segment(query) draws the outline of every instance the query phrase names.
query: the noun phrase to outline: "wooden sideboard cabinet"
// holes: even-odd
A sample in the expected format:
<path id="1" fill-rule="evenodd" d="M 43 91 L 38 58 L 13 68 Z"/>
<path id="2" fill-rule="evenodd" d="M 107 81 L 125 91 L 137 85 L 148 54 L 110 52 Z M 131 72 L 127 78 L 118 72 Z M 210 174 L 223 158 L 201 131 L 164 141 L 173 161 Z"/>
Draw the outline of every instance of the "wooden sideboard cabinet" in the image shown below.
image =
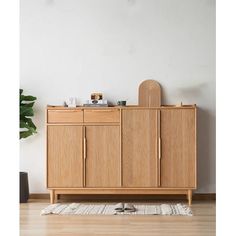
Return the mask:
<path id="1" fill-rule="evenodd" d="M 197 133 L 196 126 L 197 122 L 196 117 L 197 109 L 195 105 L 179 106 L 164 106 L 152 108 L 133 106 L 119 107 L 93 108 L 79 107 L 75 108 L 55 107 L 48 106 L 46 111 L 47 133 L 47 187 L 50 191 L 51 204 L 57 201 L 57 194 L 186 194 L 190 205 L 192 200 L 192 192 L 197 186 L 197 154 L 196 149 Z"/>

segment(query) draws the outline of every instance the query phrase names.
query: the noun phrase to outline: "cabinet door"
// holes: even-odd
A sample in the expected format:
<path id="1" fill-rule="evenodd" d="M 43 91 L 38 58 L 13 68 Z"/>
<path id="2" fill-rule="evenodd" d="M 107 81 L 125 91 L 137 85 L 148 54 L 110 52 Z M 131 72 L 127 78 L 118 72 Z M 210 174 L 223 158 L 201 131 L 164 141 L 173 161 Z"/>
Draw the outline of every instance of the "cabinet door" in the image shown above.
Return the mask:
<path id="1" fill-rule="evenodd" d="M 47 162 L 48 187 L 83 187 L 83 161 L 82 156 L 83 138 L 83 130 L 81 126 L 48 126 L 48 133 L 47 146 L 48 158 Z"/>
<path id="2" fill-rule="evenodd" d="M 86 173 L 85 177 L 86 187 L 119 187 L 120 185 L 120 134 L 120 130 L 119 126 L 101 126 L 85 126 L 86 146 Z"/>
<path id="3" fill-rule="evenodd" d="M 158 151 L 157 146 L 159 128 L 158 121 L 158 110 L 138 109 L 134 109 L 130 110 L 122 110 L 122 142 L 123 164 L 123 187 L 158 187 L 158 168 L 157 155 Z"/>
<path id="4" fill-rule="evenodd" d="M 172 109 L 161 111 L 161 142 L 162 146 L 161 165 L 161 187 L 195 187 L 196 173 L 196 140 L 195 109 Z"/>

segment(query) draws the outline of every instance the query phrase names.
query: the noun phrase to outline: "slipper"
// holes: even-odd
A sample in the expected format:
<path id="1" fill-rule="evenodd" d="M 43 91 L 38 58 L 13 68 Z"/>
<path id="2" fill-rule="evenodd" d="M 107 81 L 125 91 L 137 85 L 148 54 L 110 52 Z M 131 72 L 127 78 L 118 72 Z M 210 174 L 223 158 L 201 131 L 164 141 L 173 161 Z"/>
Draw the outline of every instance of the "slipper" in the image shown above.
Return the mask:
<path id="1" fill-rule="evenodd" d="M 117 212 L 124 212 L 124 203 L 117 203 L 115 206 L 114 210 Z"/>
<path id="2" fill-rule="evenodd" d="M 129 203 L 125 203 L 124 206 L 124 211 L 127 212 L 135 212 L 136 211 L 135 207 L 131 204 Z"/>

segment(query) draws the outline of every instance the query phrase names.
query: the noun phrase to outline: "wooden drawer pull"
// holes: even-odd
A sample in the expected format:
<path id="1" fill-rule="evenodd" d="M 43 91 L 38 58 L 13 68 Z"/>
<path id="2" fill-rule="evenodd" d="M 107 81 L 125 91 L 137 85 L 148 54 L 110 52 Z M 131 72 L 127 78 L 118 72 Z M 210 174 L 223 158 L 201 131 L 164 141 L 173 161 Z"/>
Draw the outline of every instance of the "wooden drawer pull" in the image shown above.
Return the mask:
<path id="1" fill-rule="evenodd" d="M 159 138 L 159 159 L 161 159 L 161 138 Z"/>
<path id="2" fill-rule="evenodd" d="M 86 145 L 87 147 L 86 143 L 87 141 L 85 137 L 84 138 L 84 158 L 85 160 L 87 155 L 86 150 Z"/>

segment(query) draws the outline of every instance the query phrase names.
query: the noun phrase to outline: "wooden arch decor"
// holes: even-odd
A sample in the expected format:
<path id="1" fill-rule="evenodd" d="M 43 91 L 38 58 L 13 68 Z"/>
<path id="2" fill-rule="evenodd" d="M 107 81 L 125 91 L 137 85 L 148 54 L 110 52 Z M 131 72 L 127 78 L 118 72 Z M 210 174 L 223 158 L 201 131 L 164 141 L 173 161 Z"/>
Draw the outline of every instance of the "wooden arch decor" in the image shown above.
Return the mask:
<path id="1" fill-rule="evenodd" d="M 138 100 L 139 106 L 146 107 L 160 107 L 161 105 L 161 87 L 159 83 L 157 81 L 153 80 L 146 80 L 142 82 L 139 87 L 139 102 Z"/>

